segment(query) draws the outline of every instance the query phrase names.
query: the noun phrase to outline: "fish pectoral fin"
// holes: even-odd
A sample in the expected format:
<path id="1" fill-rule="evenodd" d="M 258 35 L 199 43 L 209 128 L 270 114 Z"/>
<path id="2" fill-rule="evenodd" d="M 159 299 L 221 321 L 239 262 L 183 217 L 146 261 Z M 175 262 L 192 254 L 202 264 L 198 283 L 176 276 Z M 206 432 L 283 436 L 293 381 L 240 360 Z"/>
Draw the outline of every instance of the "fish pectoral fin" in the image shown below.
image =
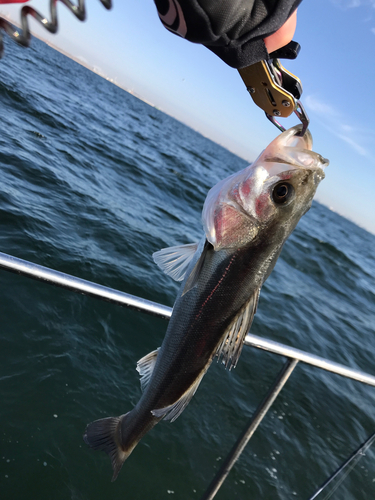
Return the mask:
<path id="1" fill-rule="evenodd" d="M 181 295 L 182 296 L 195 287 L 197 283 L 204 263 L 207 252 L 212 246 L 210 242 L 206 238 L 202 252 L 194 267 L 189 276 L 185 284 L 184 289 Z"/>
<path id="2" fill-rule="evenodd" d="M 185 277 L 187 269 L 198 247 L 197 243 L 170 247 L 159 250 L 152 255 L 154 261 L 162 270 L 166 274 L 171 277 L 176 281 L 182 281 Z"/>
<path id="3" fill-rule="evenodd" d="M 157 355 L 160 348 L 156 349 L 156 350 L 149 353 L 138 361 L 136 368 L 140 375 L 140 380 L 142 392 L 145 390 L 151 378 L 157 358 Z"/>
<path id="4" fill-rule="evenodd" d="M 211 359 L 206 366 L 203 371 L 186 392 L 174 403 L 166 407 L 153 410 L 151 412 L 155 417 L 160 418 L 164 418 L 164 420 L 169 420 L 172 422 L 176 420 L 181 414 L 189 403 L 196 391 L 203 377 L 211 364 Z"/>
<path id="5" fill-rule="evenodd" d="M 256 291 L 245 305 L 236 316 L 228 328 L 217 350 L 216 355 L 219 360 L 222 355 L 222 361 L 226 368 L 230 369 L 235 368 L 243 348 L 244 339 L 250 328 L 256 311 L 260 292 L 260 288 L 256 290 Z"/>

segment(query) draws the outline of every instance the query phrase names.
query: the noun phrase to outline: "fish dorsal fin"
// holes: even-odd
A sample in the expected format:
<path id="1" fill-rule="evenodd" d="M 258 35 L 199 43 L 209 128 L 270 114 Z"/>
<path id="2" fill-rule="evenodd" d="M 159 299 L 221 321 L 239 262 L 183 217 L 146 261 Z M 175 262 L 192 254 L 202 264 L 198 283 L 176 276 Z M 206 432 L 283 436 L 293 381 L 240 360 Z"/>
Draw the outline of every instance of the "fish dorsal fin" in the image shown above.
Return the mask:
<path id="1" fill-rule="evenodd" d="M 155 263 L 168 275 L 177 281 L 182 281 L 184 278 L 188 267 L 198 247 L 197 243 L 190 244 L 165 248 L 153 253 L 152 257 L 153 257 Z"/>
<path id="2" fill-rule="evenodd" d="M 160 418 L 164 418 L 164 420 L 169 420 L 172 422 L 176 420 L 181 414 L 189 403 L 196 391 L 203 377 L 208 369 L 210 365 L 212 360 L 210 359 L 206 366 L 198 377 L 186 392 L 174 403 L 164 408 L 156 409 L 151 412 L 155 417 Z"/>
<path id="3" fill-rule="evenodd" d="M 159 348 L 151 352 L 142 358 L 137 362 L 136 370 L 140 373 L 140 377 L 141 388 L 143 392 L 146 388 L 151 378 L 153 371 L 154 367 L 156 363 L 158 351 L 161 348 Z"/>
<path id="4" fill-rule="evenodd" d="M 216 354 L 218 361 L 222 355 L 222 361 L 226 368 L 230 369 L 235 368 L 242 350 L 244 339 L 249 330 L 256 312 L 260 291 L 259 287 L 236 316 L 228 328 L 217 350 Z"/>
<path id="5" fill-rule="evenodd" d="M 189 276 L 185 284 L 185 286 L 181 296 L 182 296 L 195 287 L 197 283 L 203 266 L 208 249 L 213 246 L 211 244 L 208 240 L 205 240 L 204 246 L 201 254 Z"/>

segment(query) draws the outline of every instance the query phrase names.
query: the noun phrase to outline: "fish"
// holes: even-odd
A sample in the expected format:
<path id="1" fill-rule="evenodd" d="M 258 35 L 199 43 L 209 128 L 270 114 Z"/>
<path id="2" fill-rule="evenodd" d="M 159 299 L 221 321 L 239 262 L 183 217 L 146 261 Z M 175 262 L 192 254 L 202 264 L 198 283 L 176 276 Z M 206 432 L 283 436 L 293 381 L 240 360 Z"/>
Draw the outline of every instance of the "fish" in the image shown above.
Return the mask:
<path id="1" fill-rule="evenodd" d="M 163 419 L 173 422 L 180 416 L 190 401 L 213 360 L 217 358 L 230 370 L 236 366 L 244 344 L 244 339 L 249 330 L 256 312 L 261 288 L 273 269 L 285 242 L 303 215 L 309 210 L 318 185 L 325 176 L 324 171 L 329 162 L 319 154 L 312 151 L 312 138 L 309 131 L 300 137 L 301 126 L 297 126 L 279 134 L 251 165 L 221 181 L 209 191 L 203 207 L 202 216 L 204 234 L 200 242 L 163 249 L 153 254 L 156 264 L 173 279 L 182 282 L 162 345 L 138 361 L 137 368 L 140 375 L 142 395 L 135 407 L 126 414 L 97 420 L 87 425 L 83 438 L 86 444 L 94 450 L 101 450 L 108 454 L 113 468 L 112 482 L 116 479 L 122 466 L 142 437 Z"/>

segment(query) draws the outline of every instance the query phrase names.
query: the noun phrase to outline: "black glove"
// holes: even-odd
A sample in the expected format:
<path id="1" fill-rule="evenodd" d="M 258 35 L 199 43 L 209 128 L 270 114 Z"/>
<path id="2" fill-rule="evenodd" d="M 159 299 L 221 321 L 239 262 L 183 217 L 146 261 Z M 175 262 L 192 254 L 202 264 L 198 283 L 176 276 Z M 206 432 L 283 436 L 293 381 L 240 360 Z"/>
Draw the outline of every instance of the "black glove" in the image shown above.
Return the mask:
<path id="1" fill-rule="evenodd" d="M 287 20 L 302 0 L 154 0 L 161 20 L 165 27 L 169 30 L 192 42 L 203 44 L 217 55 L 230 66 L 236 68 L 246 67 L 259 61 L 269 58 L 263 39 L 277 31 Z"/>

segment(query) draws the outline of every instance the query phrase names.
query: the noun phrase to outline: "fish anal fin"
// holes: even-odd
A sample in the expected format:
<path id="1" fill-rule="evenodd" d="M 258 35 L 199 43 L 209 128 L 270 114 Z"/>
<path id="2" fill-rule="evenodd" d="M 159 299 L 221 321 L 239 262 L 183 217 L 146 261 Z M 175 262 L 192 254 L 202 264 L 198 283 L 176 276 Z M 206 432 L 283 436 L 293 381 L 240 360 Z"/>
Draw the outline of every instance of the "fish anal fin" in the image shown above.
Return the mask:
<path id="1" fill-rule="evenodd" d="M 167 407 L 155 409 L 151 411 L 152 415 L 158 418 L 164 418 L 164 420 L 169 420 L 172 422 L 176 420 L 181 414 L 189 403 L 196 391 L 203 377 L 208 369 L 210 365 L 212 360 L 210 360 L 204 369 L 198 377 L 186 392 L 175 402 Z"/>
<path id="2" fill-rule="evenodd" d="M 160 348 L 159 348 L 151 352 L 142 358 L 137 362 L 136 370 L 140 373 L 140 377 L 141 388 L 143 392 L 146 388 L 151 378 L 155 364 L 157 359 L 157 355 Z"/>
<path id="3" fill-rule="evenodd" d="M 163 271 L 163 272 L 177 281 L 182 281 L 186 274 L 187 269 L 198 247 L 197 243 L 170 247 L 159 250 L 152 255 L 154 261 Z"/>
<path id="4" fill-rule="evenodd" d="M 181 296 L 185 295 L 189 291 L 196 286 L 204 263 L 207 252 L 212 245 L 208 240 L 205 240 L 204 246 L 201 254 L 189 276 L 185 284 L 184 289 Z"/>
<path id="5" fill-rule="evenodd" d="M 260 288 L 258 288 L 245 305 L 235 317 L 225 333 L 224 337 L 217 350 L 216 355 L 219 361 L 222 356 L 222 361 L 226 368 L 230 369 L 235 368 L 243 348 L 244 339 L 250 328 L 256 311 L 259 298 Z"/>
<path id="6" fill-rule="evenodd" d="M 104 451 L 110 458 L 113 470 L 112 482 L 116 479 L 126 458 L 129 456 L 133 448 L 127 452 L 123 450 L 120 443 L 120 428 L 122 419 L 126 417 L 127 414 L 120 417 L 109 417 L 95 421 L 87 425 L 83 438 L 86 444 L 92 449 Z"/>

